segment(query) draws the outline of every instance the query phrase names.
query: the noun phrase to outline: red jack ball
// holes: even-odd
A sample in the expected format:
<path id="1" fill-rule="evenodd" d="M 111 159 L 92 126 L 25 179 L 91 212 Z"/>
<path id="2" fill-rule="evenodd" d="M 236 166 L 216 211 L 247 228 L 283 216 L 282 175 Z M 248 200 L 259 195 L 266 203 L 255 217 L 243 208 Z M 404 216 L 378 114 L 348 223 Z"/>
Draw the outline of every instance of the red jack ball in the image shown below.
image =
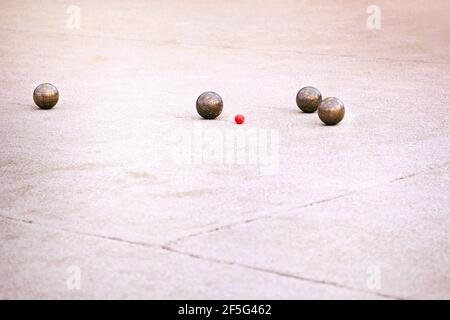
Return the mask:
<path id="1" fill-rule="evenodd" d="M 240 124 L 244 123 L 245 119 L 244 115 L 240 114 L 237 114 L 235 117 L 235 122 L 240 125 Z"/>

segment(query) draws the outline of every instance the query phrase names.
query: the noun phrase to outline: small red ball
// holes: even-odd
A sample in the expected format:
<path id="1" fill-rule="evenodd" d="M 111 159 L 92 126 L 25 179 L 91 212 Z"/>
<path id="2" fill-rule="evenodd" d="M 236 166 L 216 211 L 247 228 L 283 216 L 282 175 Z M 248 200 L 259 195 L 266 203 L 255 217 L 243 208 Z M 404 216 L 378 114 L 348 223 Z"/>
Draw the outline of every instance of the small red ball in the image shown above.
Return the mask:
<path id="1" fill-rule="evenodd" d="M 244 115 L 238 114 L 235 117 L 235 122 L 240 125 L 240 124 L 244 123 L 245 119 Z"/>

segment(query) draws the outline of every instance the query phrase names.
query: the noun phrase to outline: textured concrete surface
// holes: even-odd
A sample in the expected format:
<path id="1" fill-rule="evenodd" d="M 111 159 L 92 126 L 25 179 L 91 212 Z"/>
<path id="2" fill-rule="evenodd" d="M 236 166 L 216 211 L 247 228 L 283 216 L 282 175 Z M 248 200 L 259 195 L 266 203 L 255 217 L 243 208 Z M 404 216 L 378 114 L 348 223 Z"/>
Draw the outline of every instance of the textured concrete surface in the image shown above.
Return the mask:
<path id="1" fill-rule="evenodd" d="M 450 97 L 450 5 L 447 1 L 376 1 L 381 11 L 381 29 L 371 31 L 367 26 L 369 1 L 136 1 L 11 1 L 0 1 L 0 69 L 2 73 L 0 92 L 0 298 L 98 298 L 282 298 L 450 299 L 450 149 L 449 105 Z M 297 91 L 308 84 L 318 87 L 324 96 L 338 96 L 347 106 L 345 121 L 335 127 L 322 126 L 316 114 L 302 114 L 294 103 Z M 223 115 L 215 121 L 202 121 L 195 112 L 196 96 L 209 89 L 220 93 L 225 103 Z M 60 103 L 51 111 L 42 111 L 33 106 L 32 91 L 41 82 L 51 82 L 60 89 Z M 232 120 L 236 112 L 246 115 L 246 125 L 237 127 Z M 77 7 L 80 11 L 80 29 L 75 26 Z M 80 288 L 69 286 L 76 275 Z M 237 139 L 227 145 L 228 135 Z M 266 151 L 261 144 L 267 135 Z M 246 155 L 239 162 L 237 154 Z"/>

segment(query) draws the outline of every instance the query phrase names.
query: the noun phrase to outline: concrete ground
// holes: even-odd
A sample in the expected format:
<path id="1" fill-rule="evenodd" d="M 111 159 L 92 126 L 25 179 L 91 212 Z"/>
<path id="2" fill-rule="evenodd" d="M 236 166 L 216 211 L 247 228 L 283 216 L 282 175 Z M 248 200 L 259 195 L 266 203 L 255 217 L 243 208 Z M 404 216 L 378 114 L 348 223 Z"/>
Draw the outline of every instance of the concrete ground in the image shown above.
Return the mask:
<path id="1" fill-rule="evenodd" d="M 422 1 L 356 0 L 214 1 L 200 0 L 142 1 L 100 1 L 0 0 L 0 178 L 0 298 L 63 299 L 97 298 L 180 299 L 312 299 L 450 299 L 450 40 L 450 3 L 446 0 Z M 337 96 L 346 104 L 346 118 L 335 128 L 322 125 L 316 114 L 302 114 L 294 103 L 298 89 L 312 84 L 326 96 Z M 197 96 L 206 90 L 218 91 L 225 101 L 224 113 L 215 121 L 201 120 L 194 109 Z M 44 81 L 57 85 L 62 98 L 52 111 L 37 110 L 32 101 L 33 88 Z M 246 123 L 239 127 L 232 122 L 236 112 L 246 115 Z"/>

